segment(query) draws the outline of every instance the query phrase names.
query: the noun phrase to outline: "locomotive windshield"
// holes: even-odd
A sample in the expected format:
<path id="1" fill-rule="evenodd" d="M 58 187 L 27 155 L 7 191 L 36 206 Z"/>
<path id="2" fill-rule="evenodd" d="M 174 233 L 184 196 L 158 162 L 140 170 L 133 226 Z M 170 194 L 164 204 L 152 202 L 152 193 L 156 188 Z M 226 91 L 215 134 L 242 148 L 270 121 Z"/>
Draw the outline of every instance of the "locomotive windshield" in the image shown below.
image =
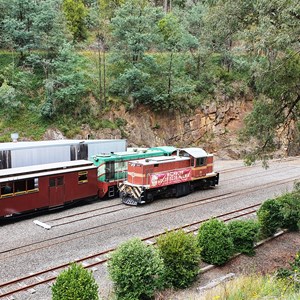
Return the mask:
<path id="1" fill-rule="evenodd" d="M 105 163 L 105 174 L 106 180 L 110 180 L 115 179 L 115 162 L 113 161 L 109 161 Z"/>

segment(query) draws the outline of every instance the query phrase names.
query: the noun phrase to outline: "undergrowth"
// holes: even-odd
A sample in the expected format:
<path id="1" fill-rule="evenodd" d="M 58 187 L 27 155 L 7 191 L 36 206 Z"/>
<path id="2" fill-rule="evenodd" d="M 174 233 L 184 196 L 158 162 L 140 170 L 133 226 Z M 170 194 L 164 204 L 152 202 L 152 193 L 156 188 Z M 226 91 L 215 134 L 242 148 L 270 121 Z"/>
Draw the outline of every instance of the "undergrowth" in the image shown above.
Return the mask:
<path id="1" fill-rule="evenodd" d="M 262 276 L 252 275 L 250 276 L 242 276 L 235 279 L 226 283 L 218 285 L 217 287 L 207 292 L 202 299 L 209 300 L 241 300 L 262 299 L 293 300 L 300 299 L 300 292 L 296 291 L 283 280 L 279 280 L 272 276 Z"/>

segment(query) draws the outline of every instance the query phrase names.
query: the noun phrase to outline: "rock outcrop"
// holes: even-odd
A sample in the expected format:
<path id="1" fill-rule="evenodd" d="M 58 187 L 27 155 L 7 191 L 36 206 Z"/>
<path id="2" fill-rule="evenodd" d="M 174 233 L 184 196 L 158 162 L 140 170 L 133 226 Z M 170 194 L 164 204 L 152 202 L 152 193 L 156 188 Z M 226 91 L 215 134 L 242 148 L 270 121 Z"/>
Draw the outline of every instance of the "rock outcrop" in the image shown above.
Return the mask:
<path id="1" fill-rule="evenodd" d="M 242 128 L 245 115 L 251 111 L 252 105 L 252 101 L 242 100 L 244 101 L 228 101 L 219 105 L 215 103 L 210 104 L 201 108 L 197 108 L 193 113 L 183 113 L 178 111 L 170 113 L 162 112 L 158 113 L 144 107 L 139 107 L 134 110 L 128 111 L 123 106 L 115 110 L 113 110 L 103 117 L 116 124 L 118 120 L 122 120 L 123 125 L 116 129 L 103 129 L 96 131 L 90 129 L 88 125 L 82 125 L 81 134 L 75 137 L 85 139 L 89 137 L 100 139 L 103 138 L 126 138 L 130 147 L 150 147 L 162 145 L 172 145 L 178 147 L 188 147 L 199 146 L 223 158 L 240 158 L 242 152 L 246 150 L 245 145 L 241 145 L 238 141 L 238 132 Z"/>

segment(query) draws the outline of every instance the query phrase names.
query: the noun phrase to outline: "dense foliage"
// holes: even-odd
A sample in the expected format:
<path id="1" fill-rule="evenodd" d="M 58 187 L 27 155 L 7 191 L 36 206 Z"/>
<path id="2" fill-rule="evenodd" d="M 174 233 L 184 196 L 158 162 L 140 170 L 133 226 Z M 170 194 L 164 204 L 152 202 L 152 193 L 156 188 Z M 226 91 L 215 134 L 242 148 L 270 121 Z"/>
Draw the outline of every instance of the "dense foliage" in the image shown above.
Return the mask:
<path id="1" fill-rule="evenodd" d="M 233 241 L 234 248 L 234 252 L 237 253 L 243 253 L 249 255 L 254 255 L 255 251 L 254 250 L 254 243 L 258 240 L 259 228 L 259 223 L 255 221 L 251 220 L 244 220 L 246 221 L 239 220 L 235 220 L 237 221 L 233 221 L 229 222 L 228 227 L 231 236 Z"/>
<path id="2" fill-rule="evenodd" d="M 299 140 L 299 82 L 300 62 L 299 47 L 300 25 L 300 3 L 296 0 L 264 0 L 260 1 L 236 0 L 193 1 L 97 0 L 0 0 L 0 47 L 4 50 L 0 55 L 0 79 L 1 107 L 10 113 L 16 111 L 28 119 L 28 115 L 36 113 L 35 123 L 29 122 L 28 126 L 46 126 L 62 118 L 70 120 L 75 117 L 82 121 L 92 108 L 94 117 L 101 116 L 104 109 L 108 109 L 111 102 L 124 103 L 129 109 L 141 104 L 150 106 L 156 110 L 188 110 L 199 106 L 205 101 L 225 101 L 242 98 L 249 93 L 255 100 L 254 110 L 247 118 L 242 137 L 247 141 L 252 138 L 258 147 L 246 156 L 249 163 L 257 158 L 265 159 L 276 147 L 284 145 L 292 155 Z M 71 53 L 73 58 L 62 59 L 67 48 Z M 15 126 L 7 121 L 2 126 Z M 7 116 L 3 109 L 0 116 Z"/>
<path id="3" fill-rule="evenodd" d="M 279 203 L 276 199 L 269 199 L 263 203 L 257 212 L 258 222 L 259 220 L 260 225 L 260 229 L 262 237 L 269 237 L 274 235 L 281 226 L 283 217 L 282 218 L 281 207 Z"/>
<path id="4" fill-rule="evenodd" d="M 299 187 L 296 187 L 293 192 L 285 194 L 280 197 L 277 198 L 278 203 L 279 202 L 281 214 L 282 215 L 281 228 L 287 229 L 290 231 L 298 231 L 300 228 L 300 192 Z"/>
<path id="5" fill-rule="evenodd" d="M 153 296 L 156 291 L 163 287 L 164 267 L 163 261 L 159 256 L 158 251 L 153 247 L 149 247 L 140 240 L 135 238 L 120 245 L 112 254 L 108 263 L 108 271 L 114 285 L 116 295 L 118 299 L 130 300 L 149 299 Z"/>
<path id="6" fill-rule="evenodd" d="M 201 257 L 204 261 L 208 263 L 217 265 L 221 265 L 227 262 L 232 255 L 234 251 L 234 247 L 231 235 L 229 230 L 226 224 L 219 220 L 215 219 L 211 219 L 203 224 L 199 229 L 198 234 L 198 243 L 201 250 Z"/>
<path id="7" fill-rule="evenodd" d="M 166 232 L 165 235 L 160 236 L 157 240 L 157 245 L 159 253 L 162 258 L 164 262 L 165 268 L 165 278 L 166 283 L 174 287 L 179 288 L 184 288 L 190 285 L 195 279 L 198 274 L 199 270 L 200 254 L 200 250 L 197 244 L 197 240 L 194 236 L 190 234 L 186 234 L 182 229 L 178 231 L 174 231 Z"/>
<path id="8" fill-rule="evenodd" d="M 299 183 L 296 183 L 293 191 L 285 194 L 276 198 L 265 201 L 257 212 L 258 220 L 260 224 L 260 230 L 263 237 L 268 237 L 273 235 L 280 229 L 286 229 L 290 231 L 298 231 L 300 228 L 300 196 Z"/>
<path id="9" fill-rule="evenodd" d="M 73 264 L 67 269 L 58 275 L 56 281 L 52 287 L 52 299 L 55 300 L 99 300 L 98 291 L 98 287 L 93 276 L 91 272 L 86 270 L 81 265 Z"/>

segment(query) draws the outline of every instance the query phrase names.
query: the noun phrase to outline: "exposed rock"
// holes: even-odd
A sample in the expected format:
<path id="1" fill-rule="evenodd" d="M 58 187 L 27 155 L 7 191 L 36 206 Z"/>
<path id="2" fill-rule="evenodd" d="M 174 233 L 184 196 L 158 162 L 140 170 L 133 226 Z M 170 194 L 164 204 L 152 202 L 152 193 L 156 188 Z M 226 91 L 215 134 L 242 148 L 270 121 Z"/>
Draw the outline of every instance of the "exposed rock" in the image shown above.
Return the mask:
<path id="1" fill-rule="evenodd" d="M 57 129 L 55 128 L 48 128 L 45 133 L 43 137 L 43 140 L 57 140 L 66 139 L 66 137 L 64 137 L 63 133 Z"/>
<path id="2" fill-rule="evenodd" d="M 91 129 L 88 124 L 82 125 L 81 132 L 73 138 L 80 139 L 117 139 L 126 138 L 129 147 L 149 147 L 165 145 L 171 145 L 177 147 L 202 147 L 209 152 L 213 153 L 220 158 L 231 158 L 238 159 L 247 151 L 252 147 L 251 143 L 246 144 L 241 144 L 238 140 L 238 134 L 243 125 L 244 118 L 252 109 L 252 101 L 244 100 L 225 101 L 220 103 L 212 103 L 196 109 L 191 113 L 183 113 L 179 111 L 171 112 L 154 112 L 147 108 L 141 106 L 129 111 L 123 106 L 111 110 L 99 118 L 109 120 L 111 124 L 119 125 L 117 129 L 105 128 L 97 130 Z M 56 129 L 48 129 L 44 136 L 44 139 L 64 139 L 63 133 Z"/>
<path id="3" fill-rule="evenodd" d="M 201 287 L 198 287 L 197 290 L 200 293 L 202 293 L 217 286 L 222 283 L 226 282 L 233 279 L 236 276 L 235 273 L 229 273 L 225 275 L 215 279 L 211 281 L 206 285 Z"/>
<path id="4" fill-rule="evenodd" d="M 238 131 L 242 128 L 244 116 L 252 109 L 252 102 L 246 101 L 227 101 L 222 105 L 214 103 L 201 108 L 196 109 L 193 114 L 184 114 L 179 111 L 170 113 L 155 113 L 144 107 L 139 107 L 131 111 L 127 111 L 122 107 L 110 114 L 109 118 L 112 122 L 118 118 L 126 120 L 126 125 L 122 128 L 128 141 L 128 145 L 134 147 L 146 147 L 162 145 L 171 145 L 179 147 L 183 147 L 200 146 L 211 152 L 215 152 L 218 156 L 240 158 L 240 153 L 244 150 L 244 146 L 239 143 L 237 139 Z"/>

